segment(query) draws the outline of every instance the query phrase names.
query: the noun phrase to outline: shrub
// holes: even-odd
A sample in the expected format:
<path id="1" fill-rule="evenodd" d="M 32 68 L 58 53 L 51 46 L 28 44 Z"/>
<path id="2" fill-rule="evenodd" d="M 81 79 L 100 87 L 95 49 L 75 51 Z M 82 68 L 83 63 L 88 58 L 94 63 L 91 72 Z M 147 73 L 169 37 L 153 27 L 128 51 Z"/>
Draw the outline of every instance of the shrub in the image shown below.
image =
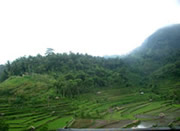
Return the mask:
<path id="1" fill-rule="evenodd" d="M 5 122 L 3 119 L 0 119 L 0 131 L 8 131 L 9 129 L 9 125 L 6 123 Z"/>

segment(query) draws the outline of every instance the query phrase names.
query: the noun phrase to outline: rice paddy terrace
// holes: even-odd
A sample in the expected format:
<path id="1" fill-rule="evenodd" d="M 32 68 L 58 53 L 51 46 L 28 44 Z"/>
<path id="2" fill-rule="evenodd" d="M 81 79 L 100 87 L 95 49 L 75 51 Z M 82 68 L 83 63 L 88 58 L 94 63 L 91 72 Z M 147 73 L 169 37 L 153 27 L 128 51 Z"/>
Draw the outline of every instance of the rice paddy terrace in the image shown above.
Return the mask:
<path id="1" fill-rule="evenodd" d="M 51 100 L 46 103 L 41 104 L 25 105 L 13 105 L 6 103 L 2 104 L 4 99 L 1 99 L 0 110 L 0 114 L 6 121 L 9 125 L 9 131 L 19 131 L 35 129 L 36 130 L 47 130 L 51 131 L 66 127 L 71 128 L 131 128 L 135 128 L 142 124 L 146 127 L 172 127 L 180 126 L 180 104 L 171 104 L 171 101 L 160 101 L 154 95 L 154 99 L 149 99 L 152 94 L 147 92 L 147 93 L 142 94 L 137 91 L 131 92 L 127 89 L 114 89 L 108 90 L 108 89 L 101 91 L 96 91 L 92 93 L 81 95 L 73 99 L 61 98 L 55 100 Z"/>

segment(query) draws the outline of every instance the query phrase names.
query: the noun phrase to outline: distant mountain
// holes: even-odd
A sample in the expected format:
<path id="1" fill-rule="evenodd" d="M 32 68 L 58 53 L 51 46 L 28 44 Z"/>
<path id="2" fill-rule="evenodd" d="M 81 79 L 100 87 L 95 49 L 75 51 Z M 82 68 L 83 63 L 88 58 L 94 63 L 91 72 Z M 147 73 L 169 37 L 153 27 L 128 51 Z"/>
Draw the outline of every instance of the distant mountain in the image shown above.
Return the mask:
<path id="1" fill-rule="evenodd" d="M 169 27 L 162 28 L 158 30 L 145 40 L 141 47 L 137 48 L 131 55 L 137 55 L 141 56 L 145 58 L 152 57 L 153 60 L 160 60 L 163 62 L 167 61 L 168 58 L 175 56 L 180 55 L 180 24 L 176 24 L 178 25 L 167 26 Z M 175 59 L 178 57 L 174 57 Z"/>
<path id="2" fill-rule="evenodd" d="M 146 73 L 151 73 L 156 70 L 162 66 L 163 66 L 166 64 L 175 62 L 180 60 L 180 24 L 175 24 L 177 25 L 174 25 L 162 28 L 158 30 L 146 39 L 142 46 L 134 50 L 131 54 L 126 57 L 128 59 L 134 60 L 132 61 L 138 62 L 140 67 L 143 68 Z"/>
<path id="3" fill-rule="evenodd" d="M 106 55 L 102 57 L 109 59 L 107 58 L 121 58 L 123 56 L 121 55 Z"/>

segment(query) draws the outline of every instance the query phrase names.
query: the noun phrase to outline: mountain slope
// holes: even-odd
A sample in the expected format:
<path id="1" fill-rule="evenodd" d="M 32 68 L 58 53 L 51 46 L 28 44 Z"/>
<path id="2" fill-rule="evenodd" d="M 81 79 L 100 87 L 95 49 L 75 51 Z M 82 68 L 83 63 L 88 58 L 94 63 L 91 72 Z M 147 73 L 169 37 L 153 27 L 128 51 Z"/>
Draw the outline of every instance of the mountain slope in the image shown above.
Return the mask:
<path id="1" fill-rule="evenodd" d="M 180 60 L 180 24 L 175 24 L 177 25 L 174 25 L 162 28 L 158 30 L 146 39 L 142 46 L 136 49 L 130 54 L 125 58 L 128 63 L 133 62 L 132 63 L 140 68 L 139 70 L 148 75 L 159 68 L 169 63 L 173 63 Z"/>

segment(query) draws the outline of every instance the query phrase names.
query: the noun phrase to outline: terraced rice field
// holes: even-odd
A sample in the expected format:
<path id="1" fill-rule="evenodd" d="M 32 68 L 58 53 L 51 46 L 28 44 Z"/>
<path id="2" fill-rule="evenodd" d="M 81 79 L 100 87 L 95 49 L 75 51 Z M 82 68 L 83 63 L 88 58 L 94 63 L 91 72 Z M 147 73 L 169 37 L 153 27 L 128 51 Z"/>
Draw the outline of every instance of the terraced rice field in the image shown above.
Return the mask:
<path id="1" fill-rule="evenodd" d="M 179 126 L 180 106 L 175 104 L 170 104 L 170 101 L 159 101 L 155 100 L 149 101 L 149 96 L 153 94 L 146 93 L 142 95 L 138 93 L 132 93 L 130 94 L 122 92 L 125 90 L 113 89 L 115 90 L 104 90 L 99 93 L 89 94 L 85 94 L 80 96 L 76 98 L 70 99 L 64 98 L 57 100 L 53 100 L 48 103 L 31 105 L 19 105 L 1 104 L 0 109 L 1 117 L 5 118 L 7 123 L 10 125 L 10 131 L 20 131 L 29 129 L 31 127 L 35 127 L 36 130 L 39 130 L 43 128 L 48 128 L 48 130 L 55 130 L 66 127 L 75 128 L 118 128 L 125 127 L 132 123 L 135 120 L 141 120 L 141 122 L 153 121 L 153 124 L 158 124 L 158 126 L 166 126 L 173 121 L 175 125 Z M 164 117 L 161 117 L 158 115 L 163 113 Z"/>
<path id="2" fill-rule="evenodd" d="M 10 131 L 15 131 L 26 130 L 32 126 L 36 128 L 37 130 L 41 128 L 42 126 L 46 126 L 48 123 L 48 128 L 51 130 L 55 130 L 59 128 L 63 128 L 68 122 L 72 120 L 72 113 L 71 113 L 73 109 L 63 102 L 58 102 L 60 103 L 52 103 L 52 105 L 48 107 L 47 105 L 41 106 L 39 105 L 38 107 L 34 106 L 34 107 L 29 106 L 23 107 L 14 107 L 6 105 L 1 105 L 0 108 L 1 115 L 6 118 L 6 122 L 10 125 Z"/>

